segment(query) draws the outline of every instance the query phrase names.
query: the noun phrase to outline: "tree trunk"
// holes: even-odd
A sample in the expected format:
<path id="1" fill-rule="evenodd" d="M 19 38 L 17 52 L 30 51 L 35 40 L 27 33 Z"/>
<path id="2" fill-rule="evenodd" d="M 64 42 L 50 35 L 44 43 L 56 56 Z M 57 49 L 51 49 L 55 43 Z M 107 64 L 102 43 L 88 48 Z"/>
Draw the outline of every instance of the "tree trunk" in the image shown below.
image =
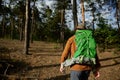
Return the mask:
<path id="1" fill-rule="evenodd" d="M 33 29 L 35 24 L 34 21 L 34 10 L 32 10 L 32 18 L 31 27 L 31 31 L 30 38 L 32 44 L 33 42 Z"/>
<path id="2" fill-rule="evenodd" d="M 93 32 L 95 29 L 94 23 L 95 19 L 95 15 L 94 14 L 95 10 L 93 9 L 95 9 L 92 5 L 92 14 L 93 18 L 92 22 L 93 26 L 92 24 L 93 28 Z"/>
<path id="3" fill-rule="evenodd" d="M 11 11 L 10 20 L 10 35 L 11 41 L 14 37 L 13 38 L 14 35 L 14 19 Z M 11 5 L 11 1 L 10 0 L 9 7 L 11 10 L 12 11 Z"/>
<path id="4" fill-rule="evenodd" d="M 14 30 L 14 23 L 13 16 L 11 16 L 11 39 L 13 39 L 13 38 L 14 32 L 13 34 Z"/>
<path id="5" fill-rule="evenodd" d="M 82 17 L 82 22 L 85 26 L 85 15 L 84 4 L 84 0 L 81 0 L 81 5 Z"/>
<path id="6" fill-rule="evenodd" d="M 24 31 L 23 27 L 24 25 L 23 19 L 19 19 L 19 29 L 20 37 L 20 41 L 23 41 L 23 29 Z"/>
<path id="7" fill-rule="evenodd" d="M 32 44 L 33 42 L 33 37 L 35 25 L 35 20 L 34 16 L 35 12 L 34 13 L 35 4 L 35 0 L 34 1 L 32 12 L 32 20 L 31 27 L 31 31 L 30 38 Z"/>
<path id="8" fill-rule="evenodd" d="M 4 39 L 5 35 L 5 16 L 3 14 L 2 25 L 2 35 L 1 35 Z"/>
<path id="9" fill-rule="evenodd" d="M 93 26 L 92 24 L 93 28 L 93 32 L 95 29 L 94 25 L 95 15 L 94 17 L 94 12 L 92 11 L 93 18 L 92 22 Z"/>
<path id="10" fill-rule="evenodd" d="M 29 30 L 30 25 L 29 27 L 30 21 L 30 16 L 29 12 L 30 8 L 30 0 L 26 0 L 26 14 L 25 27 L 25 38 L 24 51 L 25 54 L 28 54 L 29 42 L 29 33 L 30 35 Z"/>
<path id="11" fill-rule="evenodd" d="M 73 0 L 73 7 L 72 12 L 73 10 L 73 16 L 74 26 L 74 30 L 75 30 L 78 24 L 77 13 L 77 5 L 76 0 Z"/>
<path id="12" fill-rule="evenodd" d="M 61 31 L 60 32 L 61 40 L 63 44 L 63 49 L 64 47 L 64 18 L 65 10 L 63 10 L 65 9 L 61 10 Z"/>
<path id="13" fill-rule="evenodd" d="M 119 19 L 119 2 L 116 2 L 116 16 L 118 28 L 119 33 L 120 32 Z"/>

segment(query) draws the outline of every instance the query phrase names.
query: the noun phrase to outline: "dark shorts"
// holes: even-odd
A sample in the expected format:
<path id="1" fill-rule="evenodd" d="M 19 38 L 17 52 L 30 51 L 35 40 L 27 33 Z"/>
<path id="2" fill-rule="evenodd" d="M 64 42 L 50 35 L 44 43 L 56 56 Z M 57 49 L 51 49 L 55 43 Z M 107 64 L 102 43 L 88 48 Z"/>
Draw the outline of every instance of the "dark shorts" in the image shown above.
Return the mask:
<path id="1" fill-rule="evenodd" d="M 90 70 L 82 71 L 77 71 L 71 70 L 70 77 L 71 80 L 88 80 L 88 78 L 90 74 Z"/>

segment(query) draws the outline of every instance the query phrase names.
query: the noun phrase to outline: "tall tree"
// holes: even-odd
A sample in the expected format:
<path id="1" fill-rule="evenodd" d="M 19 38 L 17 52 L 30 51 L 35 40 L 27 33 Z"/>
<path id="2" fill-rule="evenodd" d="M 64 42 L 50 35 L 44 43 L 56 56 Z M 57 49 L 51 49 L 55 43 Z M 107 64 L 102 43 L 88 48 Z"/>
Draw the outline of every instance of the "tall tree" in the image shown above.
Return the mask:
<path id="1" fill-rule="evenodd" d="M 25 1 L 24 0 L 22 1 L 20 0 L 16 2 L 16 0 L 13 0 L 15 1 L 11 3 L 14 4 L 13 11 L 14 14 L 16 19 L 16 23 L 15 21 L 16 24 L 15 24 L 18 28 L 18 38 L 21 40 L 19 41 L 23 41 L 24 37 L 24 31 L 25 25 L 24 27 L 25 23 Z"/>
<path id="2" fill-rule="evenodd" d="M 4 37 L 5 37 L 5 35 L 6 29 L 5 31 L 6 23 L 6 17 L 3 13 L 3 16 L 1 24 L 2 28 L 2 32 L 1 36 Z"/>
<path id="3" fill-rule="evenodd" d="M 57 7 L 60 12 L 61 20 L 60 25 L 61 23 L 60 32 L 60 39 L 62 43 L 63 41 L 63 49 L 64 47 L 64 36 L 65 22 L 65 11 L 67 8 L 69 1 L 67 0 L 61 0 L 63 1 L 58 1 L 58 5 L 57 6 L 59 7 Z"/>
<path id="4" fill-rule="evenodd" d="M 10 23 L 11 31 L 10 29 L 11 32 L 11 36 L 10 34 L 11 39 L 13 39 L 14 33 L 14 24 L 15 26 L 14 21 L 14 17 L 13 19 L 14 15 L 12 7 L 11 9 L 12 1 L 13 0 L 10 0 L 9 6 L 10 10 Z"/>
<path id="5" fill-rule="evenodd" d="M 61 10 L 61 29 L 60 33 L 61 37 L 61 41 L 63 42 L 63 49 L 64 47 L 64 31 L 65 19 L 65 8 L 64 6 Z M 63 7 L 65 4 L 65 0 L 63 3 Z"/>
<path id="6" fill-rule="evenodd" d="M 120 29 L 119 20 L 120 8 L 119 6 L 120 2 L 119 0 L 116 0 L 116 16 L 118 28 L 118 29 L 120 33 Z"/>
<path id="7" fill-rule="evenodd" d="M 9 8 L 7 7 L 6 6 L 7 3 L 6 3 L 2 0 L 0 2 L 0 11 L 1 23 L 1 27 L 0 25 L 1 31 L 0 30 L 1 34 L 0 36 L 3 37 L 7 36 L 6 35 L 6 30 L 7 26 L 6 28 L 7 24 L 7 16 L 9 12 Z"/>
<path id="8" fill-rule="evenodd" d="M 93 2 L 92 4 L 91 2 L 90 7 L 93 9 L 91 9 L 93 20 L 92 21 L 92 25 L 94 31 L 95 29 L 95 21 L 94 23 L 95 19 L 95 14 L 96 8 Z"/>
<path id="9" fill-rule="evenodd" d="M 81 5 L 82 17 L 82 22 L 85 26 L 85 13 L 84 4 L 84 0 L 81 0 Z"/>
<path id="10" fill-rule="evenodd" d="M 33 4 L 32 11 L 32 18 L 31 27 L 31 31 L 30 38 L 32 44 L 33 42 L 33 33 L 35 25 L 35 1 L 37 0 L 33 0 Z"/>
<path id="11" fill-rule="evenodd" d="M 27 54 L 28 54 L 29 42 L 29 38 L 30 40 L 29 36 L 30 32 L 29 33 L 30 24 L 29 26 L 30 22 L 30 0 L 26 0 L 26 14 L 25 27 L 25 38 L 24 49 L 24 53 Z"/>
<path id="12" fill-rule="evenodd" d="M 17 9 L 18 8 L 17 10 L 18 14 L 17 12 L 18 16 L 17 14 L 18 18 L 18 22 L 19 26 L 18 25 L 19 29 L 19 37 L 20 41 L 23 41 L 24 37 L 24 32 L 23 32 L 25 29 L 25 25 L 24 27 L 25 23 L 25 1 L 19 1 L 18 5 Z"/>
<path id="13" fill-rule="evenodd" d="M 78 24 L 77 11 L 77 4 L 76 0 L 72 0 L 73 2 L 73 7 L 72 12 L 73 10 L 73 15 L 74 27 L 74 31 L 75 29 Z"/>
<path id="14" fill-rule="evenodd" d="M 86 12 L 90 12 L 92 13 L 88 16 L 92 17 L 92 18 L 91 22 L 89 19 L 89 21 L 85 21 L 89 23 L 85 25 L 87 25 L 87 29 L 88 28 L 95 30 L 95 25 L 98 21 L 98 19 L 100 16 L 102 12 L 101 13 L 102 9 L 102 6 L 101 8 L 102 4 L 100 0 L 96 0 L 96 2 L 94 2 L 91 0 L 86 0 L 84 1 L 88 4 L 85 5 L 85 10 Z"/>
<path id="15" fill-rule="evenodd" d="M 61 40 L 63 43 L 63 49 L 64 47 L 64 25 L 65 15 L 64 17 L 65 13 L 65 9 L 62 9 L 61 12 L 61 30 L 60 34 L 61 36 Z"/>

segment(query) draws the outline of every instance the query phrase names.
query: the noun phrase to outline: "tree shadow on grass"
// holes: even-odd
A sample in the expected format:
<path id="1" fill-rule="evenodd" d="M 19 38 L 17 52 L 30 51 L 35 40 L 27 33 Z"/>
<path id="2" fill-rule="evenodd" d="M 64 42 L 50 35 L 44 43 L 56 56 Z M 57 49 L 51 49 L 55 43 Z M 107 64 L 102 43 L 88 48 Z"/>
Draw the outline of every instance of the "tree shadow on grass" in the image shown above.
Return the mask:
<path id="1" fill-rule="evenodd" d="M 19 60 L 12 60 L 12 59 L 8 61 L 5 61 L 5 62 L 0 62 L 0 63 L 2 66 L 0 67 L 0 74 L 3 74 L 7 67 L 8 67 L 6 74 L 14 74 L 14 73 L 18 73 L 26 69 L 26 67 L 28 67 L 29 65 L 29 64 L 23 61 L 19 61 Z M 9 67 L 8 66 L 9 66 Z"/>
<path id="2" fill-rule="evenodd" d="M 60 75 L 56 76 L 43 79 L 44 80 L 68 80 L 70 78 L 70 74 L 62 74 L 64 75 Z M 40 69 L 52 67 L 57 67 L 61 65 L 59 64 L 52 64 L 50 65 L 45 65 L 32 67 L 29 67 L 29 70 L 38 69 Z"/>
<path id="3" fill-rule="evenodd" d="M 32 52 L 61 52 L 63 50 L 59 49 L 49 48 L 42 47 L 44 48 L 32 49 L 30 47 L 29 51 Z"/>
<path id="4" fill-rule="evenodd" d="M 12 60 L 11 58 L 11 60 L 3 62 L 0 62 L 1 65 L 0 70 L 0 79 L 3 80 L 7 80 L 9 77 L 9 75 L 14 74 L 21 74 L 19 75 L 23 74 L 23 73 L 27 68 L 29 65 L 29 64 L 23 61 L 16 60 Z"/>
<path id="5" fill-rule="evenodd" d="M 67 74 L 63 75 L 52 77 L 48 79 L 43 79 L 46 80 L 68 80 L 68 79 L 70 76 L 70 74 Z"/>
<path id="6" fill-rule="evenodd" d="M 55 53 L 42 53 L 38 54 L 33 55 L 35 56 L 61 56 L 61 54 Z"/>
<path id="7" fill-rule="evenodd" d="M 114 62 L 115 63 L 111 64 L 101 66 L 101 68 L 110 67 L 111 66 L 115 66 L 120 64 L 120 62 L 117 60 L 115 59 L 120 59 L 120 56 L 116 56 L 118 57 L 113 57 L 102 59 L 100 59 L 100 61 L 104 61 L 102 62 L 109 60 L 113 60 Z"/>
<path id="8" fill-rule="evenodd" d="M 120 64 L 120 61 L 119 63 L 111 64 L 112 65 L 107 65 L 101 66 L 101 68 L 110 67 L 111 66 L 115 66 Z"/>
<path id="9" fill-rule="evenodd" d="M 99 60 L 102 61 L 114 59 L 120 58 L 120 56 L 116 56 L 118 57 L 113 57 L 102 59 Z"/>
<path id="10" fill-rule="evenodd" d="M 28 69 L 30 70 L 43 68 L 56 67 L 61 65 L 59 64 L 50 64 L 52 65 L 48 65 L 36 66 L 33 67 L 29 66 Z"/>

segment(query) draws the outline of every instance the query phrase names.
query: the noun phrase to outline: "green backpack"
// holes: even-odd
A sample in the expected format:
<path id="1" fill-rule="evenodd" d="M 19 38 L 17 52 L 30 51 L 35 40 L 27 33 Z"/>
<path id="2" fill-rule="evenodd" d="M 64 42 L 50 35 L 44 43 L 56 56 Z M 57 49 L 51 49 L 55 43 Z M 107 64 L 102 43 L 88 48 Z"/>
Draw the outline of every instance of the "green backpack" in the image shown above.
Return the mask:
<path id="1" fill-rule="evenodd" d="M 95 65 L 96 63 L 96 53 L 97 55 L 96 50 L 96 43 L 94 37 L 93 39 L 93 34 L 91 30 L 76 30 L 75 37 L 76 49 L 75 53 L 73 57 L 76 58 L 80 57 L 79 58 L 80 65 L 81 64 Z"/>

